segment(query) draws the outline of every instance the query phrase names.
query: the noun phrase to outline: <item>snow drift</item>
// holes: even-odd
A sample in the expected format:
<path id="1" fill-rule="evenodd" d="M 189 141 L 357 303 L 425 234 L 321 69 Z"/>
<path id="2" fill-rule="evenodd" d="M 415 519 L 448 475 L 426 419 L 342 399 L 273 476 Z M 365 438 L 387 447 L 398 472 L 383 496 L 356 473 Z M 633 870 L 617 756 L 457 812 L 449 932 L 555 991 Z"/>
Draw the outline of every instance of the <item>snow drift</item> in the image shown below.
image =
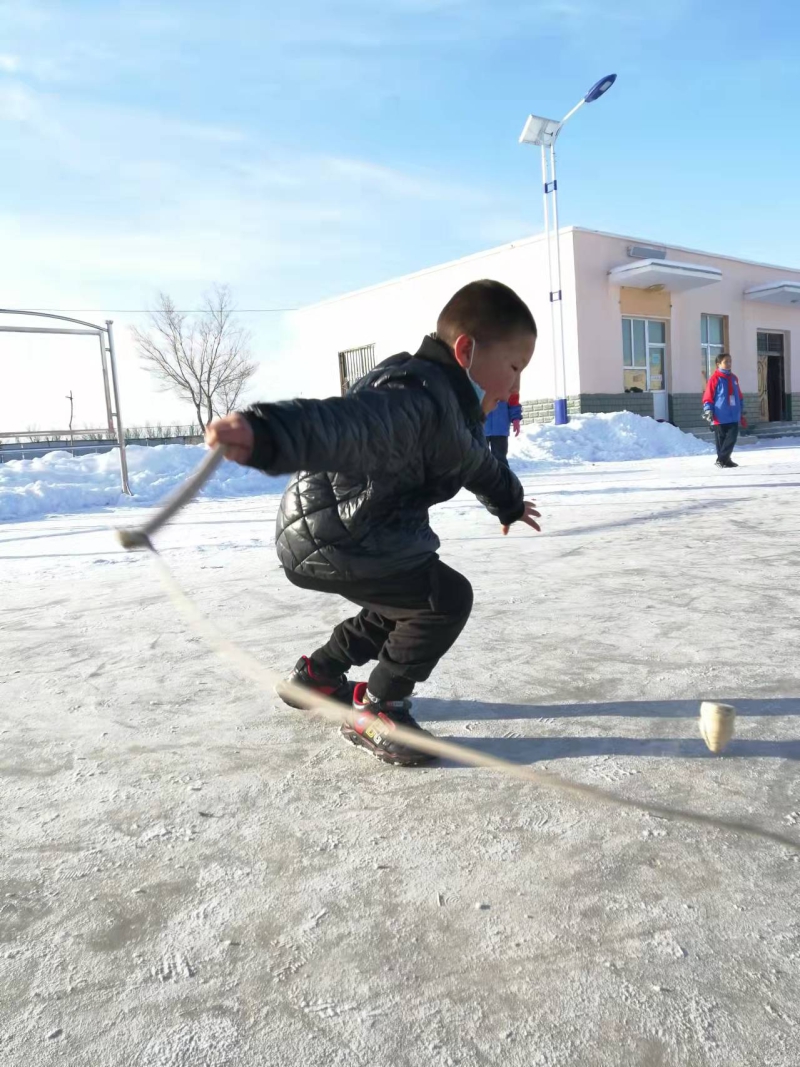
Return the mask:
<path id="1" fill-rule="evenodd" d="M 119 451 L 73 457 L 68 451 L 51 452 L 37 459 L 13 461 L 0 465 L 0 520 L 8 521 L 38 518 L 52 514 L 66 514 L 104 508 L 151 506 L 159 503 L 194 470 L 205 453 L 205 447 L 175 444 L 151 447 L 131 446 L 126 451 L 132 497 L 120 493 Z M 225 461 L 201 493 L 201 497 L 220 499 L 282 492 L 287 479 L 269 477 L 258 471 Z"/>
<path id="2" fill-rule="evenodd" d="M 12 461 L 0 465 L 0 521 L 16 521 L 104 508 L 151 506 L 163 500 L 201 462 L 204 446 L 166 445 L 153 447 L 131 446 L 127 451 L 132 499 L 119 492 L 118 451 L 74 457 L 67 451 L 56 451 L 36 459 Z M 670 425 L 625 412 L 578 416 L 565 426 L 546 425 L 529 427 L 517 440 L 512 439 L 510 451 L 511 466 L 523 473 L 565 464 L 686 456 L 710 452 L 710 446 Z M 201 493 L 202 497 L 219 499 L 279 493 L 286 484 L 286 477 L 272 478 L 252 469 L 225 462 Z"/>
<path id="3" fill-rule="evenodd" d="M 623 411 L 614 413 L 590 414 L 572 417 L 568 425 L 560 426 L 549 424 L 526 427 L 519 438 L 511 438 L 509 456 L 512 467 L 520 471 L 530 471 L 553 465 L 640 460 L 701 455 L 714 451 L 711 445 L 666 423 L 660 423 L 650 418 Z"/>

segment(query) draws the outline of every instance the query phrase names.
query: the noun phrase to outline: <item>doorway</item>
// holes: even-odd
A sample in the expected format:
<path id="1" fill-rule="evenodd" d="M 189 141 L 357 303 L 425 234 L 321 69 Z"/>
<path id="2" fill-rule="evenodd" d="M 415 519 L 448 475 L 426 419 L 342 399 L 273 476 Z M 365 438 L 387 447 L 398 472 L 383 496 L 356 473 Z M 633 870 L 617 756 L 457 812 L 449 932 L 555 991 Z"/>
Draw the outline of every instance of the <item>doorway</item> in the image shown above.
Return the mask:
<path id="1" fill-rule="evenodd" d="M 784 356 L 770 355 L 767 358 L 767 383 L 768 417 L 769 421 L 781 421 L 785 420 L 784 399 L 785 395 L 784 380 Z"/>
<path id="2" fill-rule="evenodd" d="M 758 331 L 759 392 L 760 396 L 761 418 L 773 422 L 786 420 L 788 416 L 786 397 L 785 350 L 785 337 L 783 333 Z"/>

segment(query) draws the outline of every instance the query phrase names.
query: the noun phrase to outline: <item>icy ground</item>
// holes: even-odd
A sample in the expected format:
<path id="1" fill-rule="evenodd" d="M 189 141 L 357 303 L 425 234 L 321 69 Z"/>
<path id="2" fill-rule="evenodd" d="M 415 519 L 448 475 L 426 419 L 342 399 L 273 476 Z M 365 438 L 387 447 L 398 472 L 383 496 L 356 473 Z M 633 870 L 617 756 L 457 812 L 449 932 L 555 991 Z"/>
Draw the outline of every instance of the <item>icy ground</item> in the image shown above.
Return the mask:
<path id="1" fill-rule="evenodd" d="M 335 731 L 254 690 L 192 636 L 164 597 L 147 558 L 123 554 L 108 531 L 146 513 L 127 510 L 0 525 L 0 1062 L 5 1067 L 68 1064 L 72 1067 L 387 1067 L 501 1064 L 505 1067 L 795 1067 L 800 1060 L 800 855 L 791 849 L 580 802 L 486 772 L 448 765 L 409 771 L 386 768 L 341 742 Z M 416 712 L 436 734 L 631 796 L 681 804 L 800 835 L 800 698 L 797 675 L 800 449 L 739 450 L 737 471 L 718 471 L 709 455 L 570 467 L 523 476 L 543 513 L 544 533 L 499 536 L 495 522 L 465 495 L 435 513 L 445 560 L 465 571 L 476 588 L 476 609 L 463 638 L 420 692 Z M 266 664 L 286 672 L 347 610 L 337 599 L 297 591 L 282 578 L 271 545 L 276 496 L 195 503 L 158 541 L 170 564 L 207 613 Z M 709 756 L 697 732 L 697 707 L 703 696 L 732 700 L 739 708 L 736 738 L 723 758 Z"/>

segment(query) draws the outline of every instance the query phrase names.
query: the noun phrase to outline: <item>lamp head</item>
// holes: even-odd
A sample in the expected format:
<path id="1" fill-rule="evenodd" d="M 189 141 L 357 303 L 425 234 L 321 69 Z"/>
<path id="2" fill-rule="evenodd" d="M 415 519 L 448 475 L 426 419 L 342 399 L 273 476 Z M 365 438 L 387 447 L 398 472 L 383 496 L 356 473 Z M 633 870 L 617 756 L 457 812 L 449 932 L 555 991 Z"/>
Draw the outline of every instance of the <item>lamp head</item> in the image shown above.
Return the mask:
<path id="1" fill-rule="evenodd" d="M 617 74 L 609 74 L 594 84 L 587 93 L 584 98 L 584 103 L 591 103 L 598 99 L 608 91 L 613 85 L 617 78 Z"/>

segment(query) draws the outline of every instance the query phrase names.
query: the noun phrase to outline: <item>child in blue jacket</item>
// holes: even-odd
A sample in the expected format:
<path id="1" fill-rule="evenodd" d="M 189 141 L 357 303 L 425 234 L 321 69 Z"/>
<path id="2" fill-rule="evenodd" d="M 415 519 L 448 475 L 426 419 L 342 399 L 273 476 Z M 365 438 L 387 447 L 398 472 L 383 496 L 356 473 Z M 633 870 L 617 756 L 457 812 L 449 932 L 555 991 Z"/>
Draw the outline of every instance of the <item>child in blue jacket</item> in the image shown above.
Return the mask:
<path id="1" fill-rule="evenodd" d="M 507 402 L 502 401 L 487 415 L 484 427 L 484 432 L 493 455 L 501 462 L 508 466 L 507 456 L 510 426 L 513 425 L 515 436 L 519 435 L 522 416 L 522 410 L 519 400 L 519 393 L 512 393 Z"/>
<path id="2" fill-rule="evenodd" d="M 729 354 L 723 353 L 716 357 L 716 371 L 709 379 L 702 399 L 704 408 L 703 417 L 714 426 L 717 454 L 716 465 L 725 468 L 734 468 L 739 466 L 730 458 L 738 437 L 739 425 L 746 426 L 743 407 L 743 396 L 737 376 L 731 372 L 732 360 Z"/>

